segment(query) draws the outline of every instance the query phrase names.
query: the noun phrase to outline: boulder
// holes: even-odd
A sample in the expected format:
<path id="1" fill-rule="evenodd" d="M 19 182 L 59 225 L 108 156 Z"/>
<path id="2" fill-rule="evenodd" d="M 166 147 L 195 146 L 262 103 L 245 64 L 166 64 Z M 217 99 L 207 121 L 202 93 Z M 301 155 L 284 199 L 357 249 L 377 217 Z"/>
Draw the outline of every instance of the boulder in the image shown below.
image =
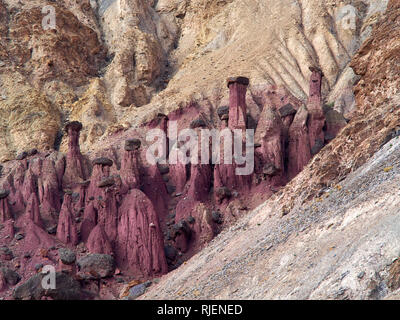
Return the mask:
<path id="1" fill-rule="evenodd" d="M 73 265 L 76 260 L 76 253 L 71 250 L 64 248 L 60 248 L 58 251 L 59 256 L 62 263 L 66 265 Z"/>
<path id="2" fill-rule="evenodd" d="M 44 297 L 50 298 L 54 300 L 82 300 L 88 298 L 88 294 L 83 291 L 81 287 L 80 283 L 71 276 L 65 273 L 61 272 L 57 272 L 55 275 L 56 289 L 44 289 L 42 285 L 44 274 L 40 273 L 33 276 L 24 283 L 19 286 L 15 288 L 12 294 L 13 298 L 17 300 L 40 300 Z"/>
<path id="3" fill-rule="evenodd" d="M 114 259 L 111 255 L 103 254 L 90 254 L 78 260 L 77 264 L 78 268 L 77 276 L 82 279 L 91 280 L 105 278 L 113 276 L 115 271 L 115 264 Z"/>

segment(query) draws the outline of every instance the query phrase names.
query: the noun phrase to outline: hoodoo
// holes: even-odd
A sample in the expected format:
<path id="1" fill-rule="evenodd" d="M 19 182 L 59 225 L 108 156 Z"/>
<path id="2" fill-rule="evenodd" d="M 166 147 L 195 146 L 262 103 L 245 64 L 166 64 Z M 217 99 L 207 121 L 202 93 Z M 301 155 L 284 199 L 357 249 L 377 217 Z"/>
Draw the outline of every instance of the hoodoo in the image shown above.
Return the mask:
<path id="1" fill-rule="evenodd" d="M 325 125 L 325 117 L 322 106 L 322 99 L 321 90 L 323 74 L 319 68 L 314 67 L 310 67 L 311 74 L 310 81 L 309 96 L 307 104 L 307 108 L 309 113 L 309 118 L 308 122 L 309 134 L 310 145 L 313 155 L 319 152 L 323 146 L 325 141 L 323 129 Z"/>
<path id="2" fill-rule="evenodd" d="M 90 183 L 87 192 L 87 196 L 88 200 L 93 199 L 98 199 L 102 194 L 102 192 L 98 185 L 102 180 L 108 178 L 110 175 L 110 169 L 113 164 L 113 162 L 111 159 L 103 157 L 94 159 L 92 162 L 93 166 L 92 174 L 90 178 Z"/>
<path id="3" fill-rule="evenodd" d="M 245 77 L 231 77 L 227 79 L 227 84 L 230 92 L 229 99 L 229 128 L 234 129 L 246 129 L 247 117 L 246 94 L 247 88 L 249 84 L 249 79 Z"/>
<path id="4" fill-rule="evenodd" d="M 24 218 L 32 220 L 35 224 L 41 227 L 43 226 L 42 221 L 40 215 L 39 202 L 36 193 L 32 193 L 30 198 L 29 198 L 25 212 Z"/>
<path id="5" fill-rule="evenodd" d="M 11 211 L 8 202 L 7 197 L 9 196 L 10 192 L 7 190 L 0 190 L 0 222 L 4 222 L 10 219 L 12 219 Z"/>
<path id="6" fill-rule="evenodd" d="M 76 245 L 78 244 L 78 235 L 76 226 L 73 214 L 72 201 L 72 192 L 66 191 L 64 196 L 64 200 L 62 205 L 57 228 L 57 235 L 56 233 L 58 239 L 65 244 L 69 244 Z"/>
<path id="7" fill-rule="evenodd" d="M 293 178 L 307 165 L 311 158 L 311 150 L 309 141 L 309 137 L 307 124 L 308 116 L 308 112 L 303 105 L 298 111 L 295 117 L 293 122 L 290 127 L 289 132 L 288 155 L 289 162 L 288 163 L 288 176 L 289 180 Z"/>
<path id="8" fill-rule="evenodd" d="M 151 202 L 144 193 L 136 189 L 132 189 L 125 198 L 120 208 L 120 221 L 118 225 L 118 236 L 116 244 L 116 249 L 117 261 L 120 267 L 126 269 L 136 275 L 141 275 L 146 277 L 163 274 L 167 272 L 167 264 L 165 256 L 162 234 L 159 224 L 158 216 Z"/>
<path id="9" fill-rule="evenodd" d="M 120 173 L 122 181 L 128 189 L 140 188 L 140 167 L 139 162 L 140 154 L 139 149 L 140 151 L 141 141 L 138 139 L 130 139 L 125 141 L 124 150 L 121 163 L 121 168 Z"/>
<path id="10" fill-rule="evenodd" d="M 75 187 L 78 182 L 82 182 L 86 179 L 85 175 L 85 171 L 83 157 L 80 150 L 79 142 L 80 132 L 82 129 L 82 124 L 77 121 L 71 121 L 65 126 L 65 130 L 68 136 L 68 151 L 66 157 L 66 161 L 65 172 L 63 178 L 63 188 L 71 188 Z"/>
<path id="11" fill-rule="evenodd" d="M 86 247 L 87 247 L 90 253 L 105 254 L 109 254 L 109 255 L 113 254 L 112 246 L 104 229 L 102 225 L 98 224 L 92 231 L 90 234 L 86 243 Z"/>

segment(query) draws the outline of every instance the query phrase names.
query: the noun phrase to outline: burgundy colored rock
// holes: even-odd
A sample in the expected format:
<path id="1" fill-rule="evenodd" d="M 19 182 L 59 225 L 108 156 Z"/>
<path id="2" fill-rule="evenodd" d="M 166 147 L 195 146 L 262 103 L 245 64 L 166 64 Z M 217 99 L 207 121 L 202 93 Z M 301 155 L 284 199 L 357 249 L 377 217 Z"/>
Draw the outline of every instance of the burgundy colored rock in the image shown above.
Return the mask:
<path id="1" fill-rule="evenodd" d="M 84 210 L 84 213 L 80 231 L 80 233 L 82 241 L 86 242 L 91 232 L 95 227 L 97 224 L 98 218 L 98 214 L 97 210 L 94 205 L 94 201 L 90 201 L 86 206 Z"/>
<path id="2" fill-rule="evenodd" d="M 29 198 L 25 212 L 24 217 L 31 220 L 37 225 L 40 227 L 44 227 L 43 226 L 40 214 L 39 205 L 39 201 L 37 196 L 36 193 L 32 193 L 30 198 Z"/>
<path id="3" fill-rule="evenodd" d="M 0 190 L 0 222 L 4 222 L 10 219 L 12 219 L 12 216 L 10 208 L 8 203 L 8 199 L 9 191 L 7 190 Z"/>
<path id="4" fill-rule="evenodd" d="M 15 167 L 7 178 L 6 183 L 3 188 L 10 190 L 10 194 L 9 199 L 12 204 L 12 212 L 17 216 L 21 215 L 25 209 L 25 204 L 24 197 L 22 192 L 24 188 L 24 184 L 25 172 L 27 168 L 26 160 L 17 163 Z"/>
<path id="5" fill-rule="evenodd" d="M 246 124 L 247 120 L 246 113 L 247 106 L 246 105 L 246 95 L 247 87 L 249 83 L 249 79 L 242 77 L 232 77 L 227 80 L 229 91 L 230 89 L 229 104 L 229 128 L 234 129 L 246 129 Z"/>
<path id="6" fill-rule="evenodd" d="M 230 162 L 225 157 L 225 149 L 229 147 L 229 143 L 231 145 L 230 150 L 234 151 L 233 144 L 233 140 L 227 136 L 223 136 L 221 140 L 219 153 L 220 155 L 220 162 L 214 166 L 214 191 L 222 187 L 226 187 L 232 190 L 246 190 L 250 187 L 252 176 L 243 176 L 237 175 L 236 170 L 239 167 L 236 163 L 233 156 Z M 226 121 L 222 121 L 221 131 L 227 128 L 226 125 Z M 233 138 L 233 132 L 232 135 Z"/>
<path id="7" fill-rule="evenodd" d="M 216 226 L 212 219 L 211 211 L 206 207 L 204 203 L 190 199 L 182 199 L 177 206 L 176 210 L 175 223 L 176 221 L 174 238 L 175 238 L 175 246 L 183 252 L 187 252 L 192 248 L 199 248 L 205 243 L 211 241 L 217 232 Z M 194 224 L 189 222 L 189 218 L 194 220 Z"/>
<path id="8" fill-rule="evenodd" d="M 91 181 L 87 180 L 79 184 L 79 200 L 76 206 L 77 211 L 78 211 L 82 208 L 85 208 L 86 199 L 86 195 L 88 187 Z"/>
<path id="9" fill-rule="evenodd" d="M 165 149 L 166 153 L 165 155 L 165 159 L 167 159 L 169 154 L 169 146 L 170 140 L 168 136 L 168 132 L 169 118 L 168 116 L 162 113 L 158 113 L 156 117 L 148 124 L 148 128 L 151 129 L 157 129 L 155 128 L 162 130 L 165 134 L 167 138 L 165 142 L 166 142 Z M 161 156 L 160 154 L 160 158 L 162 158 Z"/>
<path id="10" fill-rule="evenodd" d="M 87 191 L 87 198 L 89 199 L 93 197 L 93 198 L 98 199 L 99 196 L 102 196 L 103 192 L 101 189 L 98 185 L 103 179 L 111 177 L 110 176 L 110 168 L 112 165 L 112 160 L 105 158 L 98 158 L 93 161 L 94 166 L 90 180 L 90 184 Z"/>
<path id="11" fill-rule="evenodd" d="M 154 207 L 154 208 L 160 219 L 162 219 L 166 216 L 167 212 L 167 208 L 168 200 L 169 196 L 167 190 L 166 185 L 159 170 L 157 165 L 154 165 L 143 169 L 142 181 L 143 181 L 142 185 L 143 191 L 151 201 Z"/>
<path id="12" fill-rule="evenodd" d="M 178 164 L 170 165 L 170 181 L 175 187 L 176 194 L 177 193 L 182 193 L 186 184 L 187 179 L 186 166 L 180 162 L 176 163 Z"/>
<path id="13" fill-rule="evenodd" d="M 35 177 L 30 169 L 28 169 L 25 173 L 24 181 L 22 189 L 22 194 L 24 201 L 25 205 L 27 203 L 32 193 L 37 193 L 37 188 L 36 177 Z"/>
<path id="14" fill-rule="evenodd" d="M 99 224 L 92 230 L 87 240 L 86 245 L 90 253 L 107 254 L 112 255 L 113 253 L 112 246 L 105 231 L 104 230 L 103 225 Z"/>
<path id="15" fill-rule="evenodd" d="M 5 239 L 7 236 L 10 242 L 14 237 L 15 233 L 14 223 L 14 220 L 10 219 L 7 220 L 7 221 L 3 223 L 3 229 L 0 231 L 2 236 Z"/>
<path id="16" fill-rule="evenodd" d="M 292 124 L 289 130 L 288 158 L 288 177 L 290 180 L 296 176 L 307 165 L 311 158 L 311 150 L 309 142 L 309 137 L 307 125 L 308 113 L 305 107 L 303 105 L 298 111 Z"/>
<path id="17" fill-rule="evenodd" d="M 44 230 L 35 224 L 31 219 L 27 219 L 24 227 L 25 237 L 22 241 L 23 241 L 23 248 L 25 252 L 33 252 L 40 248 L 49 248 L 55 245 L 55 242 L 51 236 Z"/>
<path id="18" fill-rule="evenodd" d="M 112 245 L 113 245 L 115 241 L 117 236 L 118 218 L 118 206 L 117 202 L 116 191 L 111 189 L 104 189 L 102 196 L 102 200 L 96 200 L 98 205 L 96 205 L 98 212 L 98 223 L 103 227 L 106 234 Z"/>
<path id="19" fill-rule="evenodd" d="M 41 211 L 41 216 L 44 221 L 44 225 L 54 225 L 57 221 L 57 215 L 60 210 L 61 206 L 60 191 L 60 180 L 57 172 L 56 163 L 52 160 L 46 157 L 43 161 L 39 169 L 40 171 L 38 175 L 38 189 L 39 199 Z"/>
<path id="20" fill-rule="evenodd" d="M 311 67 L 310 69 L 312 72 L 310 80 L 309 98 L 307 103 L 307 107 L 309 114 L 308 126 L 310 146 L 312 150 L 317 141 L 325 142 L 323 129 L 325 125 L 325 117 L 322 106 L 321 90 L 322 80 L 323 75 L 322 71 L 317 68 Z"/>
<path id="21" fill-rule="evenodd" d="M 132 139 L 125 142 L 125 150 L 122 157 L 121 164 L 120 174 L 122 181 L 127 187 L 129 189 L 134 189 L 140 187 L 140 168 L 139 161 L 140 155 L 139 151 L 140 145 L 140 140 L 136 139 Z"/>
<path id="22" fill-rule="evenodd" d="M 128 269 L 135 274 L 139 274 L 145 276 L 153 276 L 159 274 L 163 274 L 167 272 L 167 264 L 164 251 L 163 239 L 157 214 L 150 200 L 144 193 L 136 189 L 132 189 L 125 198 L 120 208 L 120 222 L 118 226 L 118 235 L 116 247 L 117 262 L 121 268 Z"/>
<path id="23" fill-rule="evenodd" d="M 113 161 L 111 159 L 104 157 L 101 157 L 94 159 L 92 162 L 94 166 L 97 165 L 99 165 L 107 167 L 111 167 L 113 165 Z"/>
<path id="24" fill-rule="evenodd" d="M 82 123 L 75 121 L 67 123 L 65 130 L 68 135 L 69 139 L 68 145 L 69 149 L 66 157 L 66 161 L 65 172 L 63 178 L 63 188 L 73 188 L 77 183 L 85 180 L 85 173 L 84 162 L 83 157 L 80 151 L 79 140 L 80 132 L 82 128 Z"/>
<path id="25" fill-rule="evenodd" d="M 208 197 L 211 186 L 212 173 L 210 164 L 197 164 L 195 165 L 191 165 L 191 172 L 190 179 L 188 183 L 188 190 L 186 195 L 187 197 L 197 201 L 206 201 Z"/>
<path id="26" fill-rule="evenodd" d="M 72 200 L 72 196 L 67 192 L 64 196 L 64 200 L 62 205 L 57 228 L 57 235 L 56 233 L 57 238 L 65 244 L 77 245 L 79 241 L 78 240 L 78 235 L 73 214 Z"/>

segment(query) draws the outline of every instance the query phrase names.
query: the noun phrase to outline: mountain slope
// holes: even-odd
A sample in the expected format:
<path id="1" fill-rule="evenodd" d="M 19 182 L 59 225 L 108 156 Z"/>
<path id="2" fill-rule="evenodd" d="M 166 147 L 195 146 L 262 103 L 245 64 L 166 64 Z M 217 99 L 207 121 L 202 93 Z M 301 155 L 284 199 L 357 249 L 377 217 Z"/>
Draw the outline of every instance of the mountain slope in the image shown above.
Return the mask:
<path id="1" fill-rule="evenodd" d="M 355 56 L 351 64 L 362 77 L 355 89 L 358 112 L 332 143 L 325 147 L 300 174 L 280 192 L 231 228 L 220 235 L 204 250 L 178 269 L 163 278 L 144 298 L 171 299 L 177 298 L 258 299 L 375 299 L 398 297 L 399 279 L 398 266 L 399 248 L 399 177 L 400 151 L 399 128 L 400 120 L 398 81 L 397 47 L 400 22 L 398 16 L 400 5 L 399 1 L 391 1 L 385 16 L 373 31 L 370 37 Z"/>

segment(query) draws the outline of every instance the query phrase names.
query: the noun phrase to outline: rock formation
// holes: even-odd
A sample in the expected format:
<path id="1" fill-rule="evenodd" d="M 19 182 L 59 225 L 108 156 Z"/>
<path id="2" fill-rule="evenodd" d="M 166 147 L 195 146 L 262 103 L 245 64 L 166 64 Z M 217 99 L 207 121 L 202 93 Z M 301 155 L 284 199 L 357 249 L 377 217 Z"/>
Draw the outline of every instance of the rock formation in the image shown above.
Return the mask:
<path id="1" fill-rule="evenodd" d="M 165 255 L 162 235 L 157 214 L 151 202 L 144 193 L 136 189 L 132 189 L 128 194 L 123 201 L 120 208 L 120 220 L 118 226 L 118 236 L 116 244 L 116 255 L 119 266 L 123 268 L 129 268 L 132 272 L 146 277 L 163 274 L 167 272 L 167 265 Z"/>
<path id="2" fill-rule="evenodd" d="M 227 79 L 227 84 L 230 92 L 229 97 L 229 128 L 233 130 L 236 129 L 246 129 L 247 118 L 246 93 L 247 87 L 249 84 L 249 79 L 244 77 L 232 77 Z"/>
<path id="3" fill-rule="evenodd" d="M 83 218 L 80 230 L 80 233 L 82 241 L 86 242 L 90 234 L 97 224 L 98 222 L 98 212 L 96 208 L 95 209 L 94 201 L 89 201 L 85 207 L 83 215 Z"/>
<path id="4" fill-rule="evenodd" d="M 10 209 L 7 198 L 9 194 L 9 191 L 7 190 L 0 190 L 0 222 L 5 222 L 10 219 L 12 218 L 11 212 Z"/>
<path id="5" fill-rule="evenodd" d="M 308 116 L 308 112 L 304 105 L 298 111 L 295 117 L 293 122 L 290 127 L 289 131 L 288 154 L 288 177 L 290 180 L 296 176 L 307 165 L 311 158 L 311 150 L 309 140 L 309 134 L 307 124 Z"/>
<path id="6" fill-rule="evenodd" d="M 322 102 L 321 89 L 323 73 L 320 69 L 314 67 L 310 67 L 311 74 L 310 83 L 309 96 L 307 104 L 307 109 L 309 113 L 308 125 L 309 129 L 309 137 L 311 150 L 313 155 L 319 152 L 323 146 L 325 141 L 323 129 L 325 125 L 325 117 L 322 106 Z"/>
<path id="7" fill-rule="evenodd" d="M 140 187 L 140 169 L 139 160 L 140 156 L 139 149 L 141 145 L 141 141 L 137 139 L 130 139 L 125 141 L 124 149 L 124 153 L 121 162 L 121 168 L 120 172 L 122 181 L 128 189 L 134 189 Z"/>
<path id="8" fill-rule="evenodd" d="M 65 172 L 63 178 L 63 188 L 72 188 L 76 186 L 76 184 L 85 180 L 85 171 L 83 157 L 80 151 L 79 141 L 80 133 L 82 129 L 82 124 L 77 121 L 73 121 L 66 124 L 65 130 L 67 134 L 69 139 L 68 144 L 68 151 L 66 157 L 66 161 Z"/>
<path id="9" fill-rule="evenodd" d="M 39 201 L 37 196 L 36 193 L 32 193 L 31 196 L 28 201 L 24 216 L 24 218 L 32 220 L 34 223 L 40 227 L 43 227 L 42 218 L 41 220 L 39 205 Z"/>
<path id="10" fill-rule="evenodd" d="M 62 205 L 58 222 L 57 231 L 56 235 L 59 240 L 65 244 L 77 245 L 79 241 L 78 236 L 77 230 L 74 218 L 72 203 L 72 199 L 71 195 L 72 193 L 67 191 L 64 196 L 63 204 Z"/>
<path id="11" fill-rule="evenodd" d="M 113 251 L 112 246 L 104 229 L 102 225 L 98 224 L 91 232 L 87 240 L 86 245 L 90 253 L 105 254 L 109 254 L 109 255 L 113 254 Z"/>

